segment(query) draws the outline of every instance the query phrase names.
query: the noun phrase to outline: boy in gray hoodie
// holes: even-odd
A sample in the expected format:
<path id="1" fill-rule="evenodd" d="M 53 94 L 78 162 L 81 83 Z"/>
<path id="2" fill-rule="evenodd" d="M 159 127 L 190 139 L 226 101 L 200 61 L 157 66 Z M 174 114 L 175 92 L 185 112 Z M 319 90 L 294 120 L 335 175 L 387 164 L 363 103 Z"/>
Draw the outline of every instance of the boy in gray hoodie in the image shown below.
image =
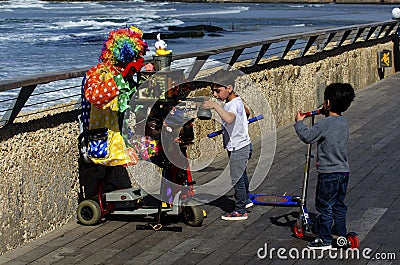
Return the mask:
<path id="1" fill-rule="evenodd" d="M 346 224 L 346 217 L 347 207 L 344 201 L 347 189 L 350 172 L 347 151 L 348 147 L 349 129 L 349 125 L 347 121 L 341 114 L 348 109 L 355 96 L 353 87 L 349 84 L 345 83 L 333 83 L 326 87 L 324 94 L 324 101 L 323 108 L 326 117 L 317 122 L 313 127 L 307 128 L 303 122 L 305 116 L 299 111 L 296 116 L 296 122 L 294 126 L 297 134 L 302 141 L 306 143 L 317 143 L 317 166 L 318 178 L 315 202 L 316 209 L 320 214 L 313 226 L 313 231 L 317 234 L 317 238 L 308 244 L 308 247 L 314 249 L 327 249 L 332 248 L 332 232 L 339 236 L 346 236 L 347 231 Z"/>

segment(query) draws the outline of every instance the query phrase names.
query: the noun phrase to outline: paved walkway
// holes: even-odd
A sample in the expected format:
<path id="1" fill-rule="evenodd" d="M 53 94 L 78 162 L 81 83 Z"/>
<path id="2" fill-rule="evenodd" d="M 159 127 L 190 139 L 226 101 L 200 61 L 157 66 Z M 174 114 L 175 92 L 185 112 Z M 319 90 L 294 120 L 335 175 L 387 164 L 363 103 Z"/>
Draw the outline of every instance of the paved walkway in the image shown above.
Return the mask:
<path id="1" fill-rule="evenodd" d="M 346 257 L 345 253 L 338 252 L 335 260 L 325 253 L 324 258 L 301 258 L 302 250 L 307 246 L 307 241 L 293 238 L 291 229 L 298 212 L 297 208 L 258 206 L 253 207 L 248 220 L 231 222 L 221 220 L 220 217 L 232 202 L 232 191 L 224 197 L 204 207 L 208 214 L 202 227 L 189 227 L 177 220 L 171 220 L 171 226 L 183 226 L 182 232 L 136 230 L 136 224 L 146 224 L 141 220 L 130 218 L 121 218 L 106 222 L 96 226 L 82 226 L 73 221 L 61 228 L 20 248 L 0 256 L 0 263 L 10 265 L 23 264 L 202 264 L 336 264 L 341 257 Z M 400 131 L 400 74 L 396 74 L 358 92 L 354 103 L 344 115 L 351 121 L 350 156 L 352 173 L 348 190 L 348 229 L 359 233 L 361 241 L 359 258 L 349 258 L 341 261 L 346 264 L 400 264 Z M 295 134 L 292 123 L 278 130 L 277 149 L 273 164 L 266 180 L 255 192 L 271 194 L 300 194 L 301 190 L 304 155 L 306 151 L 306 145 L 300 142 Z M 314 213 L 314 195 L 316 174 L 313 167 L 311 175 L 308 198 L 309 210 Z M 391 260 L 364 259 L 363 252 L 372 258 L 385 257 Z M 267 245 L 267 253 L 263 250 L 258 253 L 267 256 L 263 259 L 258 257 L 257 251 Z M 255 165 L 255 158 L 249 164 L 250 171 Z M 213 166 L 223 168 L 226 161 L 222 161 L 219 165 Z M 287 260 L 280 259 L 278 254 L 287 257 Z M 276 250 L 285 247 L 285 252 Z M 257 146 L 253 155 L 257 156 Z M 291 258 L 298 254 L 300 258 Z M 397 260 L 392 259 L 395 254 Z"/>

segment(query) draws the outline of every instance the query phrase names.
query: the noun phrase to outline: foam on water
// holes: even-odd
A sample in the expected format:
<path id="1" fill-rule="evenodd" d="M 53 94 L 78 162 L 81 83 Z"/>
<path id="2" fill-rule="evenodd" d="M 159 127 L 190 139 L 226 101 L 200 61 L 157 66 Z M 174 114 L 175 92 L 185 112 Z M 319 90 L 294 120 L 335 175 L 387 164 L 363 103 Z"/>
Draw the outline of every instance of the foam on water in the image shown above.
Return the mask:
<path id="1" fill-rule="evenodd" d="M 81 10 L 86 8 L 83 6 L 61 6 L 63 7 L 57 6 L 43 6 L 42 8 L 46 10 L 62 10 L 60 9 L 64 10 L 68 9 L 70 10 L 74 9 L 72 10 Z"/>
<path id="2" fill-rule="evenodd" d="M 229 8 L 224 10 L 211 10 L 194 12 L 190 13 L 180 14 L 173 14 L 169 16 L 171 17 L 177 17 L 196 16 L 201 16 L 214 15 L 233 14 L 240 13 L 243 11 L 249 10 L 249 8 L 247 7 L 237 7 L 233 8 Z"/>
<path id="3" fill-rule="evenodd" d="M 313 7 L 319 8 L 320 7 L 324 7 L 324 4 L 289 4 L 286 6 L 293 8 L 298 8 Z"/>
<path id="4" fill-rule="evenodd" d="M 6 1 L 3 3 L 1 3 L 0 8 L 9 9 L 9 10 L 21 8 L 27 8 L 25 9 L 34 8 L 42 8 L 45 4 L 47 2 L 42 1 L 32 0 L 14 0 L 10 1 Z"/>
<path id="5" fill-rule="evenodd" d="M 57 27 L 56 28 L 66 29 L 64 28 L 74 28 L 79 27 L 77 28 L 82 28 L 82 27 L 87 29 L 89 28 L 98 29 L 106 27 L 115 27 L 117 28 L 125 25 L 124 23 L 120 23 L 109 21 L 103 21 L 89 20 L 81 19 L 78 21 L 73 21 L 57 22 L 53 24 Z"/>

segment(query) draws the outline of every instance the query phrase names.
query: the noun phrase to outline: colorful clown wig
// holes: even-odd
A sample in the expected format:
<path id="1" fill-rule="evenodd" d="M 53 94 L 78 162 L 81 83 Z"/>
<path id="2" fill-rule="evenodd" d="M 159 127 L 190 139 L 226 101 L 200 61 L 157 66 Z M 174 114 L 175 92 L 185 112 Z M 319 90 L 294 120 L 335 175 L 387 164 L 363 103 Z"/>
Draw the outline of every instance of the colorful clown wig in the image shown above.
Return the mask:
<path id="1" fill-rule="evenodd" d="M 130 62 L 131 62 L 144 55 L 148 49 L 148 45 L 142 38 L 143 34 L 141 30 L 133 26 L 129 27 L 131 28 L 126 28 L 114 30 L 109 33 L 108 38 L 103 44 L 102 52 L 99 58 L 99 62 L 108 62 L 115 65 L 123 66 Z"/>

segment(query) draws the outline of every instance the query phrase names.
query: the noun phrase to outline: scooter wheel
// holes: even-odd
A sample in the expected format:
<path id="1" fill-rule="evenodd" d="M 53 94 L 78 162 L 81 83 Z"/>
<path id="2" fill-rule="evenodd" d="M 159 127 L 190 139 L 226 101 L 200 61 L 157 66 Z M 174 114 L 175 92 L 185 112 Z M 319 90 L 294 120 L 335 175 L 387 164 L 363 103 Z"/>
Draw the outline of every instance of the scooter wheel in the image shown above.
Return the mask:
<path id="1" fill-rule="evenodd" d="M 78 205 L 77 212 L 77 217 L 80 222 L 84 225 L 92 225 L 97 224 L 101 217 L 101 211 L 100 207 L 98 203 L 92 200 L 84 200 Z"/>
<path id="2" fill-rule="evenodd" d="M 295 236 L 295 237 L 299 238 L 303 238 L 305 237 L 305 233 L 304 226 L 298 227 L 297 223 L 295 223 L 293 227 L 293 232 Z"/>
<path id="3" fill-rule="evenodd" d="M 200 207 L 196 206 L 183 206 L 183 215 L 187 224 L 191 226 L 197 227 L 202 225 L 204 219 L 203 212 L 203 211 Z"/>
<path id="4" fill-rule="evenodd" d="M 358 236 L 355 234 L 348 234 L 347 236 L 347 240 L 349 248 L 354 249 L 359 248 L 360 242 Z"/>

